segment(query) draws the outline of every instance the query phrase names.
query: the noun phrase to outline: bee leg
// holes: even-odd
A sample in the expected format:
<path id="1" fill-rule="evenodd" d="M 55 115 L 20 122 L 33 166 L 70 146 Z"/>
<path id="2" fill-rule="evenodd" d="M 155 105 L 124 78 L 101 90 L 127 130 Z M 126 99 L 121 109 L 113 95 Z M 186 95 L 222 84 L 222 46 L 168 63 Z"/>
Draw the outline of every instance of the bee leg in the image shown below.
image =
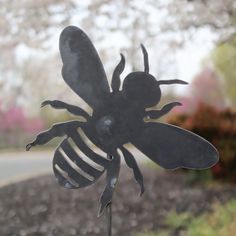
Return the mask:
<path id="1" fill-rule="evenodd" d="M 31 147 L 38 145 L 42 145 L 47 143 L 48 142 L 52 139 L 56 137 L 60 137 L 65 135 L 70 131 L 77 128 L 77 127 L 81 125 L 81 122 L 77 121 L 70 121 L 68 122 L 67 122 L 55 124 L 49 129 L 43 132 L 39 133 L 34 141 L 26 145 L 26 150 L 29 151 Z"/>
<path id="2" fill-rule="evenodd" d="M 42 102 L 41 107 L 45 107 L 43 106 L 49 105 L 54 108 L 57 109 L 65 109 L 72 114 L 77 116 L 81 116 L 87 119 L 87 121 L 90 117 L 88 113 L 81 108 L 74 105 L 71 105 L 64 102 L 58 100 L 54 100 L 50 101 L 51 100 L 44 100 L 46 101 Z"/>
<path id="3" fill-rule="evenodd" d="M 143 178 L 142 174 L 133 155 L 127 149 L 122 146 L 120 149 L 122 152 L 126 163 L 128 167 L 132 169 L 133 171 L 134 176 L 137 183 L 139 184 L 140 188 L 140 196 L 144 193 L 145 189 L 144 190 Z"/>
<path id="4" fill-rule="evenodd" d="M 186 81 L 175 79 L 171 80 L 160 80 L 158 81 L 159 85 L 163 85 L 176 84 L 188 84 Z"/>
<path id="5" fill-rule="evenodd" d="M 110 204 L 112 200 L 112 196 L 116 185 L 117 184 L 120 167 L 120 157 L 118 153 L 117 153 L 111 157 L 113 157 L 114 158 L 110 161 L 110 165 L 107 169 L 107 184 L 100 198 L 100 206 L 98 214 L 98 217 L 101 216 L 104 211 L 105 207 L 106 207 Z"/>
<path id="6" fill-rule="evenodd" d="M 150 118 L 151 119 L 157 119 L 166 114 L 170 111 L 176 106 L 180 106 L 183 105 L 179 102 L 173 102 L 168 104 L 167 104 L 162 108 L 159 110 L 154 110 L 148 111 L 145 113 L 146 117 Z"/>

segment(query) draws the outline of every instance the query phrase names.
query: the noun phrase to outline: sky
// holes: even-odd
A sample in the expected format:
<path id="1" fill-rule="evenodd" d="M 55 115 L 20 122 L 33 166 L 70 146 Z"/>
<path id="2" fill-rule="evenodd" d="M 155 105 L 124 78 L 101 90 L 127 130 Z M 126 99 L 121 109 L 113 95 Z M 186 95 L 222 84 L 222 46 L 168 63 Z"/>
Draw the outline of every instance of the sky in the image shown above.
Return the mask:
<path id="1" fill-rule="evenodd" d="M 182 79 L 187 81 L 190 82 L 197 73 L 199 73 L 203 66 L 203 62 L 208 58 L 210 53 L 213 49 L 215 45 L 214 42 L 216 37 L 215 36 L 212 32 L 206 29 L 204 29 L 200 31 L 199 30 L 194 39 L 194 40 L 188 42 L 184 47 L 184 48 L 179 50 L 176 56 L 177 66 L 178 70 L 177 68 L 178 73 L 181 78 Z"/>

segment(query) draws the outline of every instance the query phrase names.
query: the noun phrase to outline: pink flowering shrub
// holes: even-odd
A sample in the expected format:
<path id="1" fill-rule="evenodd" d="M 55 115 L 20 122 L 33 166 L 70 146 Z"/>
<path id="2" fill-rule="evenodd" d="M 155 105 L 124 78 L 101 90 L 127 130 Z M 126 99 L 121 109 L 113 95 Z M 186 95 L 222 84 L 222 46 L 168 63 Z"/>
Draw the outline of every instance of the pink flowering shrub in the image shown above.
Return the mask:
<path id="1" fill-rule="evenodd" d="M 43 129 L 43 122 L 41 119 L 37 118 L 30 118 L 26 116 L 24 110 L 20 107 L 13 105 L 7 109 L 6 110 L 2 109 L 1 104 L 0 105 L 0 134 L 1 132 L 0 141 L 0 148 L 11 148 L 22 147 L 26 144 L 27 137 L 31 136 L 36 133 Z"/>
<path id="2" fill-rule="evenodd" d="M 223 85 L 215 72 L 208 68 L 205 68 L 202 72 L 197 75 L 190 84 L 189 93 L 186 97 L 181 97 L 180 102 L 184 105 L 175 108 L 167 118 L 169 123 L 182 127 L 202 136 L 213 144 L 218 149 L 220 156 L 220 161 L 210 170 L 213 177 L 220 179 L 226 179 L 236 183 L 236 112 L 229 108 L 227 108 L 223 90 Z M 206 171 L 198 171 L 194 174 L 197 179 L 202 179 L 202 177 L 206 176 Z"/>

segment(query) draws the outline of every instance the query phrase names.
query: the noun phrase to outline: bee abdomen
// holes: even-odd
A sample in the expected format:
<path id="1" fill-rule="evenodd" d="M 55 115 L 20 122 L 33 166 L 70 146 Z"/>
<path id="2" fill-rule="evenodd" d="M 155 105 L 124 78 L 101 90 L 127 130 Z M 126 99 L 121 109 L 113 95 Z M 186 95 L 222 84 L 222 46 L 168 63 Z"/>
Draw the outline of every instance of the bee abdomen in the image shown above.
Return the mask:
<path id="1" fill-rule="evenodd" d="M 54 173 L 60 185 L 66 188 L 79 188 L 88 186 L 97 181 L 99 177 L 103 174 L 105 170 L 108 166 L 110 161 L 98 154 L 89 147 L 83 140 L 78 132 L 74 132 L 69 138 L 64 139 L 55 152 L 53 162 L 53 167 Z"/>

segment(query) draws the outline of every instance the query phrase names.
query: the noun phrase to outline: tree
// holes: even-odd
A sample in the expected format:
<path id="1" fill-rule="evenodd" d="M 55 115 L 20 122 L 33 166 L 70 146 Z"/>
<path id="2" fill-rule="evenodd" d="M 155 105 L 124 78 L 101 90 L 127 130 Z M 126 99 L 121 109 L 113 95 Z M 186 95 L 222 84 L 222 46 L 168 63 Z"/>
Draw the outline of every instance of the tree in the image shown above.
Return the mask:
<path id="1" fill-rule="evenodd" d="M 202 103 L 206 105 L 214 108 L 218 110 L 221 110 L 226 108 L 226 104 L 224 90 L 224 84 L 222 80 L 219 77 L 214 70 L 208 67 L 206 67 L 197 75 L 195 77 L 191 83 L 190 86 L 190 96 L 191 98 L 199 103 Z"/>
<path id="2" fill-rule="evenodd" d="M 182 32 L 183 38 L 187 35 L 194 39 L 197 37 L 197 33 L 199 32 L 205 35 L 209 34 L 209 32 L 214 35 L 215 48 L 211 56 L 215 69 L 219 75 L 223 78 L 224 82 L 225 95 L 228 97 L 229 104 L 235 107 L 236 103 L 236 95 L 235 88 L 236 84 L 235 75 L 236 47 L 236 0 L 187 0 L 180 0 L 178 1 L 171 1 L 168 6 L 168 14 L 172 17 L 168 17 L 162 26 L 162 30 L 168 32 Z"/>
<path id="3" fill-rule="evenodd" d="M 168 17 L 164 23 L 162 29 L 168 31 L 187 31 L 194 37 L 197 30 L 205 29 L 209 29 L 214 32 L 218 41 L 224 41 L 235 36 L 236 34 L 236 4 L 235 0 L 193 0 L 189 1 L 183 0 L 177 1 L 171 1 L 168 5 L 168 14 L 172 17 Z"/>
<path id="4" fill-rule="evenodd" d="M 14 50 L 20 45 L 24 44 L 31 48 L 43 48 L 43 44 L 50 37 L 54 34 L 56 28 L 61 25 L 62 26 L 68 24 L 70 20 L 72 14 L 73 6 L 74 6 L 73 1 L 53 0 L 46 0 L 36 1 L 32 0 L 20 1 L 14 0 L 10 1 L 6 0 L 2 0 L 0 3 L 0 13 L 1 17 L 0 24 L 0 39 L 1 61 L 1 65 L 4 64 L 8 68 L 15 64 L 14 55 Z"/>
<path id="5" fill-rule="evenodd" d="M 212 59 L 215 67 L 219 74 L 224 78 L 226 94 L 229 100 L 230 105 L 235 108 L 236 106 L 236 89 L 235 91 L 236 85 L 236 70 L 235 72 L 236 64 L 236 38 L 233 39 L 233 40 L 223 43 L 219 45 L 213 50 L 212 55 Z"/>
<path id="6" fill-rule="evenodd" d="M 11 90 L 12 96 L 8 100 L 22 100 L 21 104 L 26 104 L 30 93 L 34 94 L 34 98 L 30 100 L 33 108 L 43 96 L 43 87 L 50 88 L 53 83 L 60 83 L 61 78 L 55 76 L 51 71 L 60 72 L 61 68 L 59 61 L 58 48 L 54 56 L 49 55 L 51 50 L 47 46 L 52 47 L 52 39 L 57 41 L 54 45 L 58 45 L 58 40 L 60 32 L 67 24 L 75 24 L 86 30 L 86 31 L 98 49 L 104 63 L 109 80 L 116 65 L 120 59 L 118 53 L 123 52 L 126 57 L 126 70 L 124 74 L 132 70 L 143 70 L 143 62 L 140 47 L 140 43 L 144 43 L 150 53 L 150 66 L 152 73 L 161 76 L 164 70 L 170 68 L 169 57 L 165 55 L 166 60 L 160 56 L 166 54 L 168 47 L 159 47 L 160 40 L 156 38 L 159 31 L 156 17 L 158 12 L 162 10 L 164 5 L 154 0 L 147 0 L 143 8 L 143 1 L 138 0 L 132 1 L 125 0 L 117 1 L 98 0 L 78 2 L 70 0 L 66 1 L 47 0 L 37 1 L 30 0 L 24 1 L 12 1 L 2 0 L 0 10 L 2 17 L 0 21 L 0 43 L 1 57 L 0 61 L 2 76 L 1 80 L 6 94 Z M 158 50 L 154 49 L 152 55 L 150 48 L 158 47 Z M 30 56 L 21 55 L 28 51 Z M 54 57 L 55 61 L 48 62 Z M 5 97 L 2 92 L 1 97 Z M 52 91 L 56 91 L 55 87 Z"/>
<path id="7" fill-rule="evenodd" d="M 31 67 L 36 65 L 36 58 L 42 57 L 42 54 L 48 54 L 48 47 L 47 43 L 49 39 L 53 37 L 57 28 L 62 27 L 68 24 L 71 18 L 74 6 L 73 1 L 53 0 L 45 0 L 37 1 L 31 0 L 21 1 L 11 0 L 13 1 L 3 0 L 0 3 L 0 49 L 1 53 L 0 62 L 0 69 L 1 75 L 0 79 L 1 93 L 1 98 L 5 106 L 9 106 L 13 103 L 21 103 L 22 98 L 26 97 L 29 90 L 33 91 L 39 80 L 33 80 L 31 86 L 26 85 L 31 79 L 26 79 L 26 75 L 30 62 L 31 62 Z M 35 77 L 43 76 L 47 79 L 46 70 L 43 69 L 36 74 L 34 72 Z M 31 57 L 31 61 L 24 54 L 28 53 Z M 38 91 L 43 91 L 42 86 L 38 86 Z M 35 92 L 33 98 L 38 94 Z M 37 104 L 32 104 L 33 108 Z M 48 63 L 46 59 L 44 63 Z"/>

